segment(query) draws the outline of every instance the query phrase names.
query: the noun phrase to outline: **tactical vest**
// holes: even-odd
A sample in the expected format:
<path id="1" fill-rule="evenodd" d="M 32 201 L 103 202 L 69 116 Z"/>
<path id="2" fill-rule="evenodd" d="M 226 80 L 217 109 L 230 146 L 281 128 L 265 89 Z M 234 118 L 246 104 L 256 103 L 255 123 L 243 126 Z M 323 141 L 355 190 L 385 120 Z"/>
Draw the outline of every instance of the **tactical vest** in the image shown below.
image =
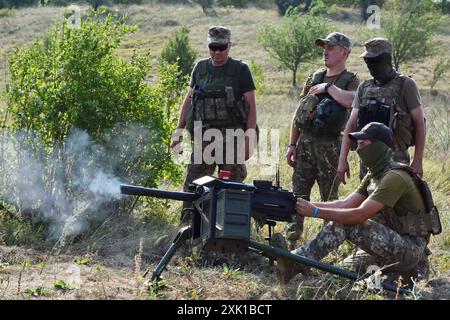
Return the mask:
<path id="1" fill-rule="evenodd" d="M 362 89 L 362 100 L 359 109 L 357 126 L 359 130 L 369 123 L 374 121 L 383 123 L 391 128 L 393 131 L 395 143 L 395 150 L 404 151 L 410 146 L 414 145 L 414 128 L 410 114 L 404 102 L 402 95 L 402 90 L 406 77 L 398 74 L 394 79 L 382 86 L 377 85 L 373 79 L 364 81 L 361 85 Z"/>
<path id="2" fill-rule="evenodd" d="M 224 76 L 220 77 L 214 76 L 208 72 L 208 64 L 209 59 L 199 61 L 197 68 L 199 76 L 198 83 L 195 85 L 191 109 L 189 108 L 186 120 L 186 127 L 189 131 L 193 132 L 193 121 L 202 121 L 202 125 L 203 129 L 214 128 L 220 129 L 227 128 L 243 128 L 245 131 L 248 115 L 249 107 L 243 95 L 238 101 L 235 97 L 235 91 L 233 87 L 238 73 L 238 69 L 243 62 L 229 58 L 228 62 L 224 66 Z"/>
<path id="3" fill-rule="evenodd" d="M 402 235 L 418 236 L 427 238 L 431 234 L 435 235 L 440 234 L 442 230 L 439 213 L 433 201 L 431 191 L 427 183 L 418 177 L 416 173 L 408 166 L 397 162 L 390 170 L 400 170 L 408 172 L 408 173 L 414 181 L 419 190 L 424 203 L 424 209 L 419 212 L 403 214 L 399 214 L 392 208 L 385 208 L 373 219 L 389 227 Z M 370 195 L 373 192 L 377 185 L 384 175 L 378 179 L 371 179 L 371 182 L 367 190 Z"/>
<path id="4" fill-rule="evenodd" d="M 311 130 L 315 128 L 316 110 L 319 103 L 326 98 L 332 99 L 329 94 L 322 94 L 318 96 L 307 94 L 301 98 L 297 109 L 295 118 L 294 120 L 297 127 L 306 130 Z M 356 73 L 348 72 L 346 69 L 333 83 L 334 85 L 343 90 L 347 90 L 350 82 L 356 77 Z M 311 75 L 309 84 L 307 82 L 308 89 L 313 86 L 318 84 L 323 83 L 326 73 L 326 69 L 322 68 Z M 342 105 L 338 112 L 342 112 L 344 117 L 347 118 L 347 111 Z M 319 135 L 326 134 L 328 133 L 318 127 L 315 133 Z M 345 125 L 345 122 L 340 129 L 334 130 L 338 133 L 333 133 L 334 136 L 338 135 Z"/>

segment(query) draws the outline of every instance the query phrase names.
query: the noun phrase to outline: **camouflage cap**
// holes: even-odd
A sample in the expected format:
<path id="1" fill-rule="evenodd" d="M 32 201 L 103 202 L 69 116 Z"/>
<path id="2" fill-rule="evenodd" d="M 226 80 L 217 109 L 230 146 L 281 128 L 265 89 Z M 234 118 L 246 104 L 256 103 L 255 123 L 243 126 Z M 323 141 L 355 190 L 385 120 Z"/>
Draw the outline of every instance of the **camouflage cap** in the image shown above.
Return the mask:
<path id="1" fill-rule="evenodd" d="M 360 57 L 367 58 L 371 58 L 376 57 L 384 53 L 392 54 L 392 46 L 390 42 L 386 39 L 384 38 L 374 38 L 365 42 L 364 46 L 365 46 L 366 50 L 362 55 L 361 53 Z"/>
<path id="2" fill-rule="evenodd" d="M 231 32 L 228 28 L 220 26 L 214 26 L 210 28 L 208 32 L 208 44 L 213 43 L 224 44 L 228 44 L 230 41 Z"/>
<path id="3" fill-rule="evenodd" d="M 365 126 L 360 130 L 362 131 L 349 133 L 348 134 L 349 137 L 354 140 L 377 140 L 382 142 L 388 146 L 393 149 L 394 147 L 394 140 L 392 130 L 384 124 L 377 122 L 370 122 Z"/>
<path id="4" fill-rule="evenodd" d="M 350 39 L 344 34 L 339 32 L 334 32 L 330 34 L 324 39 L 320 39 L 320 38 L 315 40 L 315 44 L 320 47 L 322 47 L 325 45 L 338 45 L 342 47 L 347 48 L 350 52 L 352 48 L 352 43 Z"/>

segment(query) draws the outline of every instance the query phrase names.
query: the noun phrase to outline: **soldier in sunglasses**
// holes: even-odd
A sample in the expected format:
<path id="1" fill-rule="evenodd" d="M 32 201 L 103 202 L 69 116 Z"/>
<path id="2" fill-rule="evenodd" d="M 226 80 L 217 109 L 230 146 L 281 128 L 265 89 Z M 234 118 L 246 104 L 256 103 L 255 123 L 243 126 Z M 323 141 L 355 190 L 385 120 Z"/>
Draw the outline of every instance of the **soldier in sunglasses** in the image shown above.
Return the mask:
<path id="1" fill-rule="evenodd" d="M 199 157 L 199 152 L 203 155 L 206 147 L 213 142 L 203 140 L 199 149 L 195 143 L 190 163 L 187 168 L 184 190 L 187 191 L 191 182 L 196 179 L 206 175 L 214 175 L 215 169 L 231 171 L 231 180 L 242 182 L 246 177 L 247 173 L 245 163 L 251 156 L 253 149 L 256 131 L 256 114 L 255 85 L 249 67 L 241 61 L 229 58 L 231 32 L 227 27 L 215 26 L 209 29 L 207 40 L 210 57 L 199 61 L 194 68 L 191 77 L 189 90 L 184 99 L 180 113 L 177 129 L 186 129 L 190 132 L 192 141 L 196 141 L 196 135 L 200 134 L 205 137 L 205 132 L 211 129 L 220 130 L 223 138 L 223 150 L 222 155 L 215 149 L 212 162 L 203 157 Z M 185 214 L 189 212 L 188 203 L 184 203 L 181 220 L 186 222 L 190 221 Z M 179 136 L 174 135 L 171 144 L 172 149 L 180 142 Z M 231 137 L 226 136 L 230 128 L 236 135 Z M 244 141 L 244 143 L 236 143 L 234 137 L 238 136 L 237 141 Z M 233 139 L 232 143 L 226 143 Z"/>

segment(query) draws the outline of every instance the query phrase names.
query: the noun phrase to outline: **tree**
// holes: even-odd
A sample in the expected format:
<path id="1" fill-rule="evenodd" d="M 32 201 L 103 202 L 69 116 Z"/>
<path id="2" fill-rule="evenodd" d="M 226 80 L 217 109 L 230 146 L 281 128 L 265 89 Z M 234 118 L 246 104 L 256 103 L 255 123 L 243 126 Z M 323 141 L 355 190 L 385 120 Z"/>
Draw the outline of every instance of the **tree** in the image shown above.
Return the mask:
<path id="1" fill-rule="evenodd" d="M 436 84 L 439 80 L 442 80 L 448 78 L 444 75 L 450 71 L 450 61 L 448 55 L 446 55 L 446 51 L 442 50 L 440 57 L 440 58 L 436 63 L 433 69 L 433 73 L 432 77 L 429 82 L 431 91 L 435 89 L 434 88 Z"/>
<path id="2" fill-rule="evenodd" d="M 392 45 L 392 52 L 393 64 L 398 71 L 401 64 L 410 61 L 420 61 L 427 57 L 432 56 L 440 46 L 440 42 L 434 36 L 441 21 L 441 17 L 433 5 L 432 1 L 421 1 L 395 0 L 391 8 L 386 9 L 383 15 L 382 23 L 387 37 Z"/>
<path id="3" fill-rule="evenodd" d="M 88 0 L 88 3 L 93 7 L 94 11 L 97 11 L 98 7 L 102 5 L 103 4 L 103 0 Z"/>
<path id="4" fill-rule="evenodd" d="M 368 13 L 367 10 L 369 7 L 370 6 L 376 5 L 377 6 L 381 9 L 383 5 L 384 1 L 385 0 L 360 0 L 360 4 L 363 21 L 367 21 L 369 18 L 373 13 L 369 11 Z"/>
<path id="5" fill-rule="evenodd" d="M 275 61 L 281 67 L 292 71 L 292 85 L 296 87 L 296 76 L 299 64 L 310 61 L 320 55 L 321 51 L 314 43 L 316 38 L 326 36 L 329 30 L 322 18 L 306 15 L 302 15 L 296 12 L 292 11 L 283 18 L 282 25 L 278 27 L 270 25 L 264 27 L 261 33 L 258 35 L 257 40 Z"/>
<path id="6" fill-rule="evenodd" d="M 188 34 L 189 34 L 189 30 L 187 27 L 183 27 L 176 31 L 174 36 L 168 39 L 160 55 L 159 62 L 165 64 L 173 64 L 177 63 L 182 76 L 186 77 L 190 75 L 194 66 L 194 63 L 197 57 L 197 53 L 191 46 Z"/>
<path id="7" fill-rule="evenodd" d="M 205 15 L 216 15 L 215 10 L 212 8 L 214 3 L 214 0 L 193 0 L 193 2 L 198 4 L 201 6 L 202 10 Z"/>

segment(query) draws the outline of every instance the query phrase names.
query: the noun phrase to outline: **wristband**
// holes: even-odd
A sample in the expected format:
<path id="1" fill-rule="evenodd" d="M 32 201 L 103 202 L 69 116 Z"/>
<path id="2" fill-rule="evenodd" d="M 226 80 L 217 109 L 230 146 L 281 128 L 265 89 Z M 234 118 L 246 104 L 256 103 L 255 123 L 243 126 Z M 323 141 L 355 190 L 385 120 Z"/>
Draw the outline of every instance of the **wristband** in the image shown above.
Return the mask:
<path id="1" fill-rule="evenodd" d="M 316 206 L 314 209 L 314 212 L 313 217 L 316 218 L 317 218 L 319 210 Z"/>
<path id="2" fill-rule="evenodd" d="M 328 92 L 329 87 L 334 83 L 327 83 L 325 86 L 325 91 Z"/>

